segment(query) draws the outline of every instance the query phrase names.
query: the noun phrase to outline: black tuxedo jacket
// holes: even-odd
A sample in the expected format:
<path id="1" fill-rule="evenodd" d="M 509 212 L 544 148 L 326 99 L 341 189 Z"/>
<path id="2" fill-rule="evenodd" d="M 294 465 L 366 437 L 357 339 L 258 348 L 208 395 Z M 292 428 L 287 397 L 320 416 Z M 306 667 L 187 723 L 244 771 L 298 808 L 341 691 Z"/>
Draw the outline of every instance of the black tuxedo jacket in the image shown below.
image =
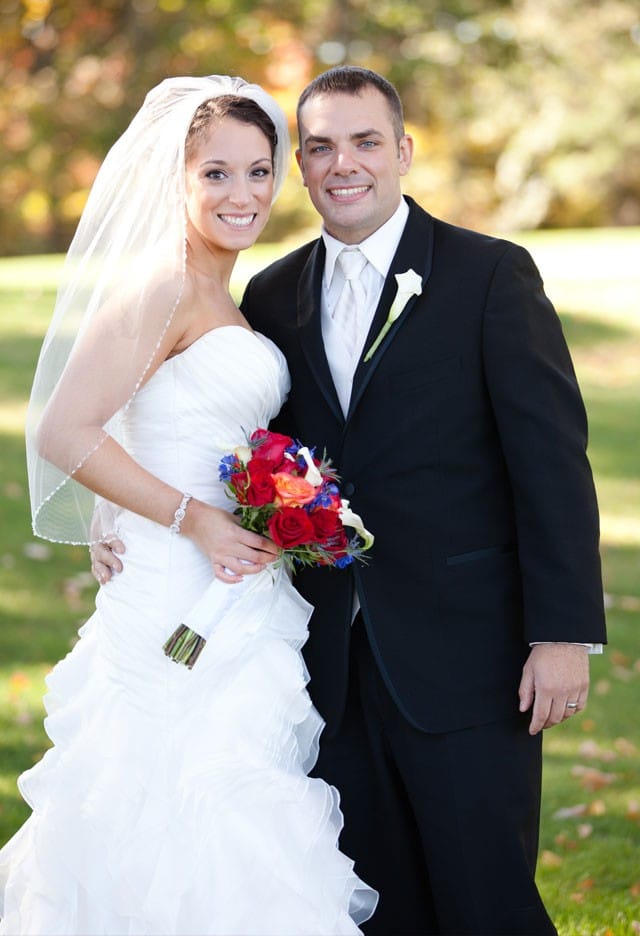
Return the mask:
<path id="1" fill-rule="evenodd" d="M 286 356 L 293 385 L 276 428 L 328 453 L 341 474 L 344 494 L 376 538 L 367 566 L 356 564 L 346 570 L 310 569 L 296 575 L 296 585 L 315 608 L 305 655 L 311 676 L 310 692 L 331 733 L 339 723 L 346 695 L 352 590 L 355 579 L 369 640 L 385 681 L 405 717 L 422 730 L 438 732 L 479 724 L 515 712 L 521 668 L 532 641 L 605 641 L 596 498 L 586 452 L 587 431 L 585 412 L 560 324 L 529 254 L 517 245 L 442 223 L 408 199 L 411 211 L 365 345 L 366 351 L 384 323 L 396 290 L 394 274 L 412 269 L 422 276 L 422 296 L 410 300 L 371 361 L 358 363 L 347 420 L 341 412 L 323 348 L 319 310 L 324 251 L 321 239 L 301 247 L 250 280 L 242 306 L 251 326 L 273 339 Z"/>

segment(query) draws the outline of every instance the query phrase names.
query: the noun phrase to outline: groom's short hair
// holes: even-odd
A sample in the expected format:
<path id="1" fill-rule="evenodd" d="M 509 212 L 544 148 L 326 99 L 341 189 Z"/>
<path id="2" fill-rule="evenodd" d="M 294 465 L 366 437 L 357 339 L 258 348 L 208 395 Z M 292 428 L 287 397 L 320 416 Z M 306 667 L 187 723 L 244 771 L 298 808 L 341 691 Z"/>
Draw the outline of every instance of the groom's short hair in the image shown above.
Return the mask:
<path id="1" fill-rule="evenodd" d="M 300 129 L 300 116 L 302 107 L 312 97 L 324 94 L 334 94 L 357 95 L 367 88 L 372 87 L 379 91 L 384 97 L 388 104 L 393 127 L 396 138 L 398 142 L 405 133 L 402 103 L 395 87 L 386 79 L 372 70 L 357 66 L 338 66 L 321 74 L 314 79 L 305 87 L 300 96 L 296 112 L 299 138 L 301 138 Z"/>

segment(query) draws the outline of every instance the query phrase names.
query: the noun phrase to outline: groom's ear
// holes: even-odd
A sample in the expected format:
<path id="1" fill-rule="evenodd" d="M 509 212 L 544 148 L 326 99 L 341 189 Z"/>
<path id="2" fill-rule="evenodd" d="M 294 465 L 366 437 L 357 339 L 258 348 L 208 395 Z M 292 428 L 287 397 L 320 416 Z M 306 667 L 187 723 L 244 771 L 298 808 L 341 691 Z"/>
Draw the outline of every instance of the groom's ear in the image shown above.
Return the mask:
<path id="1" fill-rule="evenodd" d="M 406 175 L 409 171 L 412 162 L 414 141 L 412 137 L 408 134 L 404 134 L 401 138 L 398 145 L 399 169 L 399 175 L 402 176 Z"/>
<path id="2" fill-rule="evenodd" d="M 303 157 L 301 148 L 296 148 L 295 154 L 296 160 L 302 176 L 303 185 L 306 187 L 307 183 L 305 174 Z"/>

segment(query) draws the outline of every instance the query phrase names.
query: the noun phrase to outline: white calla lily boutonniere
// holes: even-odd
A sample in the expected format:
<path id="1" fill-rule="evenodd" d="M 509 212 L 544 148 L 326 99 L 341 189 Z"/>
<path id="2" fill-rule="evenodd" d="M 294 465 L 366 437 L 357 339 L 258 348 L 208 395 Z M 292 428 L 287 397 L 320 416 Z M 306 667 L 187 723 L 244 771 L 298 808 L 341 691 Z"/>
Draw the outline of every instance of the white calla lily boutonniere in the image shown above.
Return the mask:
<path id="1" fill-rule="evenodd" d="M 397 282 L 397 292 L 391 307 L 386 321 L 364 358 L 364 362 L 368 362 L 373 356 L 394 322 L 399 318 L 410 298 L 421 295 L 422 291 L 422 279 L 412 268 L 403 273 L 394 275 Z"/>

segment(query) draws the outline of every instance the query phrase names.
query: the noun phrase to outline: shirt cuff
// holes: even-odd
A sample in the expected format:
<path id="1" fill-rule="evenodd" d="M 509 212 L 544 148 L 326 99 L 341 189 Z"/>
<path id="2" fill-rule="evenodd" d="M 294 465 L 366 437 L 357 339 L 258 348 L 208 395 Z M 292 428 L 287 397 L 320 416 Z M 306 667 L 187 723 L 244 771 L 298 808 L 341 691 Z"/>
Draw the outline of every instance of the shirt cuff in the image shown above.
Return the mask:
<path id="1" fill-rule="evenodd" d="M 542 644 L 551 644 L 564 643 L 569 645 L 584 646 L 589 654 L 603 654 L 603 643 L 572 642 L 566 641 L 538 641 L 529 643 L 530 647 Z"/>

